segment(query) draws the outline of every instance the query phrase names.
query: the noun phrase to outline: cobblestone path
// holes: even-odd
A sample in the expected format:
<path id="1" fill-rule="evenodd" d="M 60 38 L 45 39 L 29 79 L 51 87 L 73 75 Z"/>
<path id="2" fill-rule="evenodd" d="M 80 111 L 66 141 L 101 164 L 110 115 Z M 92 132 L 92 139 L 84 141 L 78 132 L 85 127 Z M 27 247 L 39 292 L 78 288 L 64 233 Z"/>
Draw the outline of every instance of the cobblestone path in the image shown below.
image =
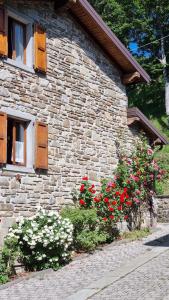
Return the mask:
<path id="1" fill-rule="evenodd" d="M 127 243 L 113 243 L 105 247 L 101 250 L 96 251 L 93 255 L 83 255 L 62 269 L 56 272 L 51 271 L 42 273 L 37 276 L 4 286 L 0 288 L 0 300 L 84 300 L 88 299 L 93 300 L 115 300 L 124 300 L 128 299 L 133 300 L 165 300 L 169 299 L 169 224 L 159 226 L 158 230 L 148 237 L 140 241 L 136 241 Z"/>

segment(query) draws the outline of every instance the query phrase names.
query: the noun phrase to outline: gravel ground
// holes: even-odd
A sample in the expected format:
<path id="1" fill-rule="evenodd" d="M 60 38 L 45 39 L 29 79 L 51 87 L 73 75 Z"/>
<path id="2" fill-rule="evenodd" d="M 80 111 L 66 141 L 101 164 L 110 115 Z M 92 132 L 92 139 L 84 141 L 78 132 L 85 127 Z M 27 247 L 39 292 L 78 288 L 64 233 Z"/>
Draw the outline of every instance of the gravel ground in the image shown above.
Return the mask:
<path id="1" fill-rule="evenodd" d="M 39 298 L 42 300 L 62 300 L 84 288 L 86 288 L 92 283 L 103 277 L 107 272 L 117 270 L 115 269 L 121 267 L 126 263 L 160 245 L 163 245 L 163 242 L 169 241 L 169 224 L 160 224 L 157 231 L 156 231 L 148 237 L 142 240 L 125 243 L 118 242 L 106 246 L 101 250 L 97 250 L 93 255 L 82 255 L 68 265 L 56 272 L 51 271 L 28 279 L 24 279 L 11 285 L 7 285 L 0 289 L 0 300 L 38 300 Z M 107 287 L 96 295 L 91 297 L 92 300 L 99 299 L 117 299 L 115 300 L 130 299 L 136 300 L 145 299 L 163 299 L 169 289 L 169 253 L 168 251 L 169 247 L 164 247 L 167 251 L 160 255 L 126 276 L 119 281 Z M 153 241 L 162 237 L 166 238 L 160 241 Z"/>

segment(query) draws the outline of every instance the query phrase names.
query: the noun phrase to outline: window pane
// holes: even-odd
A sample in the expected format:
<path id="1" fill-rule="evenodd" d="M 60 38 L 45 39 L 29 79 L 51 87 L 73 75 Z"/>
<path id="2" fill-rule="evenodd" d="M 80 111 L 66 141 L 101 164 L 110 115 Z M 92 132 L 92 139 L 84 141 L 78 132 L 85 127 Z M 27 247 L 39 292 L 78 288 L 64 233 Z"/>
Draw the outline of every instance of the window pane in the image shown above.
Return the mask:
<path id="1" fill-rule="evenodd" d="M 17 23 L 14 23 L 14 28 L 15 44 L 16 58 L 16 62 L 17 61 L 24 63 L 24 29 L 22 25 Z"/>
<path id="2" fill-rule="evenodd" d="M 24 126 L 22 124 L 18 123 L 16 123 L 16 134 L 15 151 L 15 162 L 20 163 L 24 163 Z"/>

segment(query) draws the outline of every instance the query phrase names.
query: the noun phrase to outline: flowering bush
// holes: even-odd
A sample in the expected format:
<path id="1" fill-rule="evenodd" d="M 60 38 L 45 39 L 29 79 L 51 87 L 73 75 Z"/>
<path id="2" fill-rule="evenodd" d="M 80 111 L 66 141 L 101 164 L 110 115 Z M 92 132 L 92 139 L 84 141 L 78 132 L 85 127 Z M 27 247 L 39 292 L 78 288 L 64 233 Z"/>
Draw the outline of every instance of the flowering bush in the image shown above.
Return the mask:
<path id="1" fill-rule="evenodd" d="M 88 177 L 84 177 L 83 176 L 82 181 L 80 188 L 80 191 L 78 199 L 79 201 L 79 205 L 84 208 L 91 208 L 93 206 L 93 202 L 94 194 L 96 193 L 95 186 L 94 184 L 90 184 L 90 180 L 89 182 Z"/>
<path id="2" fill-rule="evenodd" d="M 142 213 L 147 207 L 150 211 L 153 211 L 153 206 L 152 197 L 155 192 L 155 181 L 162 181 L 164 177 L 165 171 L 160 168 L 154 158 L 154 152 L 144 139 L 137 144 L 136 149 L 130 156 L 121 156 L 119 162 L 115 175 L 112 180 L 101 180 L 101 189 L 97 193 L 94 184 L 89 183 L 88 177 L 82 178 L 82 183 L 80 187 L 79 204 L 81 208 L 89 208 L 96 207 L 98 218 L 111 226 L 122 220 L 127 220 L 130 224 L 130 228 L 138 229 L 141 227 L 142 217 Z"/>
<path id="3" fill-rule="evenodd" d="M 102 180 L 101 191 L 94 199 L 94 204 L 97 210 L 97 213 L 100 218 L 105 222 L 113 223 L 117 223 L 118 221 L 122 221 L 124 218 L 127 219 L 127 216 L 125 215 L 126 207 L 130 207 L 131 206 L 131 202 L 128 195 L 127 188 L 121 189 L 117 188 L 117 186 L 115 182 L 108 181 L 106 180 Z"/>
<path id="4" fill-rule="evenodd" d="M 6 237 L 6 243 L 9 243 L 10 240 L 16 241 L 20 252 L 20 260 L 25 266 L 27 270 L 39 270 L 47 268 L 51 268 L 56 269 L 70 259 L 71 249 L 71 245 L 73 240 L 72 236 L 73 232 L 73 226 L 68 219 L 64 219 L 57 213 L 52 211 L 48 212 L 40 210 L 33 216 L 27 219 L 22 218 L 18 220 L 16 224 L 10 229 L 8 234 Z"/>
<path id="5" fill-rule="evenodd" d="M 129 198 L 131 202 L 130 207 L 126 210 L 130 216 L 130 220 L 135 223 L 133 227 L 140 228 L 141 224 L 142 212 L 145 208 L 152 210 L 152 197 L 155 193 L 155 180 L 161 181 L 164 177 L 165 171 L 160 168 L 154 158 L 154 151 L 147 144 L 145 140 L 137 144 L 137 147 L 130 157 L 124 156 L 120 157 L 119 163 L 116 174 L 116 183 L 119 188 L 123 187 L 127 189 Z"/>

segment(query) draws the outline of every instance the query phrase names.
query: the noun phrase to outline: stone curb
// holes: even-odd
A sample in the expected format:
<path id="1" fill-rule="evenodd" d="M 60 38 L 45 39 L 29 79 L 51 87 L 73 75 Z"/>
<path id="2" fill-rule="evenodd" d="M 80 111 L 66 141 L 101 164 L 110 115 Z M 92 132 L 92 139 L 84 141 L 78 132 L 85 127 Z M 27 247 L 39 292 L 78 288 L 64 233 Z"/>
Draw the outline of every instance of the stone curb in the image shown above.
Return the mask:
<path id="1" fill-rule="evenodd" d="M 23 281 L 25 281 L 35 277 L 40 277 L 50 273 L 55 272 L 51 269 L 46 269 L 48 270 L 37 271 L 39 272 L 34 272 L 30 274 L 27 275 L 27 276 L 20 278 L 17 279 L 2 285 L 0 285 L 0 290 L 2 290 L 10 287 L 14 285 Z"/>
<path id="2" fill-rule="evenodd" d="M 158 199 L 169 198 L 169 195 L 157 195 L 156 198 Z"/>
<path id="3" fill-rule="evenodd" d="M 147 263 L 161 254 L 167 251 L 169 251 L 168 247 L 165 250 L 165 244 L 164 242 L 163 246 L 158 247 L 155 249 L 150 248 L 151 251 L 150 251 L 139 256 L 130 261 L 129 261 L 124 265 L 116 269 L 115 271 L 109 272 L 106 274 L 100 279 L 94 282 L 86 288 L 84 288 L 66 298 L 65 300 L 85 300 L 89 299 L 89 297 L 93 296 L 106 288 L 110 285 L 136 270 L 137 269 Z M 169 245 L 167 243 L 166 245 L 167 247 Z"/>

